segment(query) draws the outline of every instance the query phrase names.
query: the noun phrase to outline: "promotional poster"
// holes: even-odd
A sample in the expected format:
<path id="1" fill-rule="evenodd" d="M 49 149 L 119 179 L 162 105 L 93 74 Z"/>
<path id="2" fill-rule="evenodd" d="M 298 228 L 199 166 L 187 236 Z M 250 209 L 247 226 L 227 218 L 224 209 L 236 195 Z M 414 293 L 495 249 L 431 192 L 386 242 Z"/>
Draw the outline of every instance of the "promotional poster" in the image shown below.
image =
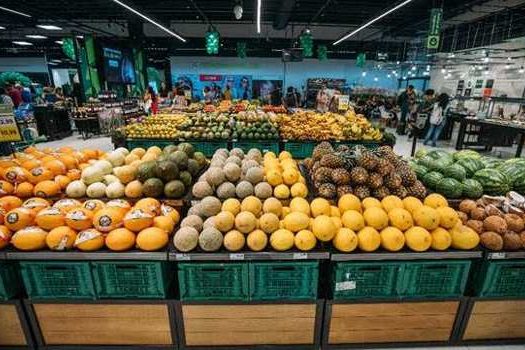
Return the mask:
<path id="1" fill-rule="evenodd" d="M 192 98 L 200 100 L 204 99 L 204 91 L 206 87 L 212 90 L 215 94 L 215 98 L 220 99 L 228 87 L 231 92 L 232 99 L 248 100 L 252 99 L 252 76 L 242 75 L 219 75 L 203 74 L 199 75 L 195 74 L 185 75 L 173 76 L 172 82 L 174 86 L 180 86 L 184 88 L 184 90 L 192 90 Z"/>

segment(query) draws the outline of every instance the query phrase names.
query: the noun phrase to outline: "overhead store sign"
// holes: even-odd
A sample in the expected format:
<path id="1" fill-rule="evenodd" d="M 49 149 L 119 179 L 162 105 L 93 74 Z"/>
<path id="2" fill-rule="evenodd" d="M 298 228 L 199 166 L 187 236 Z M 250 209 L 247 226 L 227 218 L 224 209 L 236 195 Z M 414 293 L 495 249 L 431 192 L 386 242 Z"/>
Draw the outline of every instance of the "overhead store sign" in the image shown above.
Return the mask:
<path id="1" fill-rule="evenodd" d="M 431 9 L 430 22 L 427 40 L 427 49 L 438 49 L 439 47 L 440 36 L 442 24 L 443 11 L 440 7 Z"/>
<path id="2" fill-rule="evenodd" d="M 356 59 L 356 66 L 363 68 L 366 64 L 366 54 L 364 53 L 359 53 Z"/>
<path id="3" fill-rule="evenodd" d="M 20 141 L 21 137 L 15 120 L 12 107 L 8 106 L 0 106 L 0 142 Z"/>

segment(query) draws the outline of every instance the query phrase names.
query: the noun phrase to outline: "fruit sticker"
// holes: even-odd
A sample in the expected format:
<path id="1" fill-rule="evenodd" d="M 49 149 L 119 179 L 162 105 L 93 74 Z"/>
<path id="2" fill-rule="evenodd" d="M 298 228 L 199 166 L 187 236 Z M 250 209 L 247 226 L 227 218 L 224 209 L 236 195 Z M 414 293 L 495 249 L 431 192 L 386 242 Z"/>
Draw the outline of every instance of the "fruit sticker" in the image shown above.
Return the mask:
<path id="1" fill-rule="evenodd" d="M 75 241 L 75 246 L 94 239 L 101 236 L 101 233 L 96 230 L 92 229 L 88 229 L 79 233 Z"/>
<path id="2" fill-rule="evenodd" d="M 112 219 L 111 217 L 107 215 L 104 215 L 99 218 L 99 226 L 104 227 L 109 227 L 112 223 Z"/>
<path id="3" fill-rule="evenodd" d="M 15 224 L 19 219 L 18 213 L 16 212 L 10 212 L 6 217 L 6 219 L 7 223 L 11 224 Z"/>
<path id="4" fill-rule="evenodd" d="M 87 219 L 88 218 L 86 214 L 83 211 L 79 210 L 73 210 L 66 215 L 66 218 L 75 221 L 82 221 Z"/>

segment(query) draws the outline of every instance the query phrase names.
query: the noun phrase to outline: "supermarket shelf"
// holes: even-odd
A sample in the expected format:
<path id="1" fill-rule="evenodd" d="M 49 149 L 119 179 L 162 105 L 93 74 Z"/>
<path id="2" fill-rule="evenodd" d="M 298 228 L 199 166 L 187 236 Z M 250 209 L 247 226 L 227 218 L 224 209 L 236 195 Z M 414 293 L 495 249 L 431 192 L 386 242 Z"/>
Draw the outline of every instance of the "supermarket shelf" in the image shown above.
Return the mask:
<path id="1" fill-rule="evenodd" d="M 517 259 L 525 259 L 525 250 L 520 250 L 522 251 L 516 251 L 496 252 L 486 252 L 486 256 L 485 254 L 487 260 L 496 260 Z"/>
<path id="2" fill-rule="evenodd" d="M 7 251 L 6 254 L 8 260 L 60 260 L 79 261 L 88 260 L 92 261 L 109 260 L 128 260 L 151 261 L 167 261 L 167 252 L 165 250 L 158 252 L 146 252 L 140 251 L 118 252 L 103 251 L 93 252 L 83 252 L 75 251 L 65 252 L 45 251 L 31 252 Z"/>
<path id="3" fill-rule="evenodd" d="M 389 252 L 367 253 L 355 253 L 341 254 L 337 253 L 331 254 L 331 261 L 370 261 L 393 260 L 434 260 L 457 259 L 465 259 L 482 258 L 483 251 L 456 251 L 452 250 L 441 252 L 436 251 L 422 252 Z"/>
<path id="4" fill-rule="evenodd" d="M 318 251 L 304 252 L 297 251 L 283 252 L 274 252 L 270 251 L 266 252 L 235 252 L 235 253 L 224 251 L 214 253 L 200 252 L 181 253 L 173 249 L 168 252 L 168 261 L 240 261 L 271 260 L 326 260 L 330 258 L 329 252 Z"/>

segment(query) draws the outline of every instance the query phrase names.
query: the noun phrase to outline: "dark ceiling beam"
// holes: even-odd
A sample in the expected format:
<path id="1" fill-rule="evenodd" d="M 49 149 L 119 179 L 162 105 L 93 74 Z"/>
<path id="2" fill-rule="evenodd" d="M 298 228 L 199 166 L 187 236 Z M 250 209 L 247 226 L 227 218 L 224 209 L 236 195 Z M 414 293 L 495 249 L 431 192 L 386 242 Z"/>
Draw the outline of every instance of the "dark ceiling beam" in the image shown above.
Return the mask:
<path id="1" fill-rule="evenodd" d="M 273 22 L 273 28 L 276 30 L 282 30 L 287 27 L 292 15 L 294 9 L 296 5 L 296 0 L 283 0 L 280 2 L 280 6 L 276 12 Z"/>

